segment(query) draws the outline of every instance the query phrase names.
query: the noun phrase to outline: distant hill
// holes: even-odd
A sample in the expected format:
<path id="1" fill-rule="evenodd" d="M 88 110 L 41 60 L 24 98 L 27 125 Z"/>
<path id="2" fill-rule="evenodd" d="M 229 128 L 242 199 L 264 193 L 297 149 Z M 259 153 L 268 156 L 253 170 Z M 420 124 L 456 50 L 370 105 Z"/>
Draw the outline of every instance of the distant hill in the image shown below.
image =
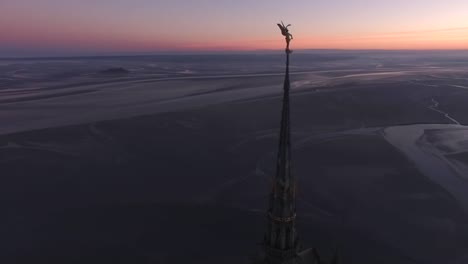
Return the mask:
<path id="1" fill-rule="evenodd" d="M 128 70 L 122 67 L 116 67 L 112 68 L 109 68 L 105 70 L 99 72 L 102 74 L 128 74 L 129 72 Z"/>

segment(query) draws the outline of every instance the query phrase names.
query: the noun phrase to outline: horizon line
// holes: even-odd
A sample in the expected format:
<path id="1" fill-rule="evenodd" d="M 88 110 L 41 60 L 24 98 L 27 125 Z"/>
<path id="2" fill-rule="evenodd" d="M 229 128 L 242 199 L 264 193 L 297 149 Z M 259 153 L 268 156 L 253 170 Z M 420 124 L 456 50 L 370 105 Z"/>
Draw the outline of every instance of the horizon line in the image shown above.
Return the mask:
<path id="1" fill-rule="evenodd" d="M 284 51 L 284 49 L 257 49 L 255 50 L 217 50 L 197 51 L 193 50 L 189 51 L 173 51 L 135 52 L 131 51 L 127 52 L 104 53 L 102 52 L 77 54 L 75 55 L 71 54 L 67 55 L 55 55 L 51 54 L 47 55 L 27 56 L 0 56 L 0 60 L 17 59 L 37 59 L 60 58 L 78 58 L 114 57 L 146 56 L 161 56 L 168 55 L 166 56 L 183 55 L 231 55 L 254 54 L 260 55 L 265 54 Z M 441 48 L 431 49 L 381 49 L 377 48 L 373 49 L 372 48 L 342 49 L 316 48 L 312 48 L 310 49 L 292 49 L 295 53 L 327 51 L 356 52 L 398 52 L 442 52 L 446 51 L 455 52 L 468 52 L 468 48 L 464 49 L 445 49 Z"/>

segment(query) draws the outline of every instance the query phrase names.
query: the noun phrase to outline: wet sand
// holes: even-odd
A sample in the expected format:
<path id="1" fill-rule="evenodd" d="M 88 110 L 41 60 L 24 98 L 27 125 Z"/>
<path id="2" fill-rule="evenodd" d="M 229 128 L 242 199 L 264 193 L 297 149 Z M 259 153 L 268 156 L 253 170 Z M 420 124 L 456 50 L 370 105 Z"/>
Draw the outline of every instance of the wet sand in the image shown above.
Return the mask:
<path id="1" fill-rule="evenodd" d="M 93 94 L 80 94 L 6 103 L 1 104 L 3 121 L 0 139 L 0 201 L 5 213 L 0 222 L 2 247 L 0 251 L 1 262 L 96 263 L 249 263 L 249 258 L 256 253 L 263 234 L 269 182 L 274 170 L 279 122 L 281 77 L 255 77 L 179 80 L 117 84 L 97 84 L 99 91 Z M 324 82 L 325 77 L 312 74 L 296 74 L 297 86 L 292 93 L 293 169 L 299 181 L 298 198 L 298 229 L 305 247 L 318 247 L 325 256 L 338 246 L 346 263 L 464 263 L 468 246 L 468 224 L 465 205 L 461 203 L 462 185 L 452 186 L 453 172 L 448 168 L 452 164 L 463 171 L 464 144 L 468 90 L 453 86 L 465 83 L 450 74 L 397 76 L 379 73 L 376 79 Z M 462 124 L 456 127 L 445 114 Z M 435 112 L 433 99 L 439 103 Z M 445 170 L 434 170 L 433 165 Z"/>

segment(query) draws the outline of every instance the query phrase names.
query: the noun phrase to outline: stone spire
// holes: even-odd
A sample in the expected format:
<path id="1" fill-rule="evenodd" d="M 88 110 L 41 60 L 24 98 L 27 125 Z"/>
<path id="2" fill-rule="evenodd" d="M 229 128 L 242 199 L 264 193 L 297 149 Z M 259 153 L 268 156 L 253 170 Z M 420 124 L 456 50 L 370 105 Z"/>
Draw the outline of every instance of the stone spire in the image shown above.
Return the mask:
<path id="1" fill-rule="evenodd" d="M 268 214 L 268 225 L 264 240 L 265 252 L 265 263 L 297 263 L 297 259 L 299 251 L 299 244 L 295 225 L 296 221 L 296 196 L 295 192 L 296 182 L 294 177 L 291 173 L 291 145 L 290 134 L 289 99 L 290 84 L 289 73 L 289 59 L 291 52 L 289 46 L 292 36 L 289 32 L 287 27 L 282 24 L 278 24 L 282 32 L 286 39 L 287 46 L 285 51 L 286 53 L 286 72 L 284 82 L 284 90 L 279 145 L 276 168 L 276 175 L 274 179 L 273 186 L 270 196 Z"/>
<path id="2" fill-rule="evenodd" d="M 290 108 L 289 95 L 290 89 L 289 62 L 291 51 L 289 47 L 290 42 L 293 38 L 288 29 L 289 25 L 286 26 L 282 23 L 278 25 L 281 30 L 283 36 L 285 36 L 287 46 L 285 50 L 286 56 L 286 70 L 284 82 L 284 88 L 279 145 L 276 168 L 276 173 L 269 199 L 268 218 L 267 230 L 264 239 L 264 255 L 259 261 L 259 263 L 268 264 L 322 264 L 326 263 L 339 264 L 338 254 L 338 250 L 330 261 L 322 262 L 317 250 L 311 248 L 301 251 L 298 237 L 296 229 L 296 180 L 294 176 L 291 172 L 291 161 Z"/>

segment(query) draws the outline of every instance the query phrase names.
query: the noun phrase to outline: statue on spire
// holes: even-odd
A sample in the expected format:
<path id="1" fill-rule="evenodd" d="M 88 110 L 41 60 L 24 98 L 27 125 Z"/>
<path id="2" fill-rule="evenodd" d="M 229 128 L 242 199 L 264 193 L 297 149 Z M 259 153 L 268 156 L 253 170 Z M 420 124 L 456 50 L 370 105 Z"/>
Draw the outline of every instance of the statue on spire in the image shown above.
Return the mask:
<path id="1" fill-rule="evenodd" d="M 290 41 L 294 38 L 293 37 L 291 33 L 289 33 L 289 31 L 288 27 L 292 25 L 290 24 L 289 24 L 285 26 L 282 20 L 280 25 L 280 23 L 277 24 L 280 29 L 283 36 L 285 36 L 286 41 L 287 45 L 286 49 L 286 53 L 292 53 L 292 52 L 289 48 Z"/>

